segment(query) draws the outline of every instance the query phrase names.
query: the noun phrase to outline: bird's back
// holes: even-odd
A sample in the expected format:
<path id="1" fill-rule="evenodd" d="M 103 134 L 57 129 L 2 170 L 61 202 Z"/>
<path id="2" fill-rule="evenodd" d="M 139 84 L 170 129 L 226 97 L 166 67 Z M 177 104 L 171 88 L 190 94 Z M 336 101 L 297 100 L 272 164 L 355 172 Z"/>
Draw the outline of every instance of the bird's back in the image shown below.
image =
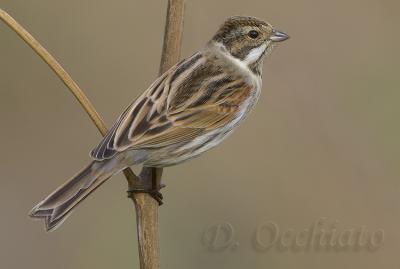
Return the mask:
<path id="1" fill-rule="evenodd" d="M 120 152 L 130 149 L 133 154 L 140 152 L 147 156 L 139 158 L 145 165 L 164 166 L 175 164 L 191 158 L 220 143 L 223 139 L 245 116 L 258 97 L 260 84 L 256 81 L 251 81 L 249 77 L 229 62 L 218 51 L 207 49 L 197 53 L 173 67 L 154 82 L 133 104 L 128 107 L 102 141 L 92 152 L 93 159 L 100 160 L 111 158 Z M 138 159 L 131 157 L 133 165 Z"/>

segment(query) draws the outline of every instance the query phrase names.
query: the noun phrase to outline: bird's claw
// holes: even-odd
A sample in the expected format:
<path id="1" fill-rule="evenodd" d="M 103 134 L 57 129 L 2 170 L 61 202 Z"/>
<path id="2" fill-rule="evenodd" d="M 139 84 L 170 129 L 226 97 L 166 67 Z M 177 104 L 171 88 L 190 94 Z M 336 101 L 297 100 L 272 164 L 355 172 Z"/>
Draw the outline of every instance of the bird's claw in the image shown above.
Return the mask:
<path id="1" fill-rule="evenodd" d="M 161 185 L 154 187 L 156 188 L 150 187 L 152 188 L 131 188 L 127 191 L 128 193 L 128 197 L 132 197 L 135 193 L 146 193 L 148 194 L 156 200 L 160 206 L 163 204 L 163 194 L 159 191 L 167 185 L 164 184 L 159 184 Z"/>

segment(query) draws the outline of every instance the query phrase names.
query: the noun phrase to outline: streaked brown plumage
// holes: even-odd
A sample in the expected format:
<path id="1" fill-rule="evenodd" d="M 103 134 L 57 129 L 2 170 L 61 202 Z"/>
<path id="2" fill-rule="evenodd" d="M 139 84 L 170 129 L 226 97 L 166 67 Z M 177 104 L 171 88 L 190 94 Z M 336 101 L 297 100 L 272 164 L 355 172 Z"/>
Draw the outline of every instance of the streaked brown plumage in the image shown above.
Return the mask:
<path id="1" fill-rule="evenodd" d="M 205 48 L 177 64 L 161 76 L 138 98 L 126 109 L 100 143 L 90 154 L 94 161 L 87 167 L 37 205 L 31 212 L 32 217 L 44 218 L 48 230 L 56 228 L 79 202 L 114 174 L 129 166 L 140 164 L 145 166 L 164 167 L 177 164 L 197 156 L 221 143 L 248 114 L 257 101 L 261 90 L 261 72 L 263 59 L 271 50 L 275 42 L 284 40 L 289 37 L 275 29 L 269 24 L 252 17 L 232 17 L 225 22 Z"/>

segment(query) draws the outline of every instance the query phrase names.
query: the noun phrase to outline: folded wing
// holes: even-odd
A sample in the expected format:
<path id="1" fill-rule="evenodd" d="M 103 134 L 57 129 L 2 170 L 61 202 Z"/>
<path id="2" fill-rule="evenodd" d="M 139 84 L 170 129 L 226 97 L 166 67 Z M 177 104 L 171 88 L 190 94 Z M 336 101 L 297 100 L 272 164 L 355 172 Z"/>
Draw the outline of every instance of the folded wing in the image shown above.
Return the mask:
<path id="1" fill-rule="evenodd" d="M 226 125 L 233 121 L 241 111 L 241 106 L 251 94 L 253 88 L 246 84 L 240 77 L 228 76 L 217 67 L 212 66 L 198 53 L 172 68 L 155 81 L 136 101 L 131 104 L 119 118 L 98 146 L 92 151 L 91 156 L 98 161 L 111 158 L 120 152 L 130 149 L 156 149 L 179 143 L 185 143 L 197 137 Z"/>

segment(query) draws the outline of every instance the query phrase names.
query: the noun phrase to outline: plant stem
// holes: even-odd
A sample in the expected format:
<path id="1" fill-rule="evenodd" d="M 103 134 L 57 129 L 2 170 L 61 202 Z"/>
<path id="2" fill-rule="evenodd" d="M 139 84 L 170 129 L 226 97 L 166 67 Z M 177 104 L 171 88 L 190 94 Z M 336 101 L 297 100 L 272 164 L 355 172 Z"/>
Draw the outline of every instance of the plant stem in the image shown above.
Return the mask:
<path id="1" fill-rule="evenodd" d="M 78 85 L 59 63 L 34 37 L 22 26 L 4 10 L 0 9 L 0 19 L 22 38 L 44 61 L 55 73 L 62 81 L 67 87 L 84 109 L 98 129 L 103 136 L 107 133 L 108 130 L 104 121 L 94 107 L 82 90 Z M 137 180 L 137 177 L 129 167 L 123 171 L 128 183 Z"/>
<path id="2" fill-rule="evenodd" d="M 169 0 L 168 2 L 166 22 L 165 29 L 163 46 L 160 67 L 159 71 L 160 75 L 167 71 L 171 67 L 179 61 L 181 49 L 183 30 L 184 12 L 185 0 Z"/>
<path id="3" fill-rule="evenodd" d="M 139 246 L 140 269 L 160 269 L 159 231 L 158 212 L 159 203 L 149 195 L 144 193 L 139 193 L 131 196 L 135 205 L 137 220 L 137 230 Z M 183 30 L 184 8 L 185 0 L 169 0 L 168 3 L 165 29 L 162 53 L 160 67 L 160 75 L 166 71 L 176 63 L 178 62 L 180 55 Z M 144 180 L 154 180 L 158 183 L 161 183 L 162 168 L 152 168 L 144 167 L 139 177 Z"/>
<path id="4" fill-rule="evenodd" d="M 58 62 L 37 40 L 25 29 L 15 20 L 8 14 L 4 11 L 0 9 L 0 18 L 13 30 L 39 55 L 56 74 L 63 82 L 69 89 L 79 102 L 85 110 L 99 130 L 102 135 L 105 135 L 107 132 L 107 128 L 104 122 L 91 103 L 81 89 L 77 84 Z"/>
<path id="5" fill-rule="evenodd" d="M 140 269 L 158 269 L 160 266 L 159 241 L 158 202 L 149 195 L 145 193 L 140 193 L 130 196 L 135 203 L 139 249 Z M 15 32 L 36 52 L 65 84 L 84 109 L 103 136 L 107 133 L 108 130 L 105 123 L 87 97 L 78 85 L 51 54 L 25 29 L 14 19 L 6 12 L 0 9 L 0 19 L 3 21 Z M 167 70 L 179 60 L 183 28 L 184 6 L 185 0 L 169 0 L 168 4 L 164 39 L 160 69 L 160 75 Z M 161 181 L 162 169 L 156 168 L 144 167 L 140 174 L 140 180 L 154 181 L 158 183 Z M 139 179 L 129 167 L 123 171 L 130 186 Z"/>

